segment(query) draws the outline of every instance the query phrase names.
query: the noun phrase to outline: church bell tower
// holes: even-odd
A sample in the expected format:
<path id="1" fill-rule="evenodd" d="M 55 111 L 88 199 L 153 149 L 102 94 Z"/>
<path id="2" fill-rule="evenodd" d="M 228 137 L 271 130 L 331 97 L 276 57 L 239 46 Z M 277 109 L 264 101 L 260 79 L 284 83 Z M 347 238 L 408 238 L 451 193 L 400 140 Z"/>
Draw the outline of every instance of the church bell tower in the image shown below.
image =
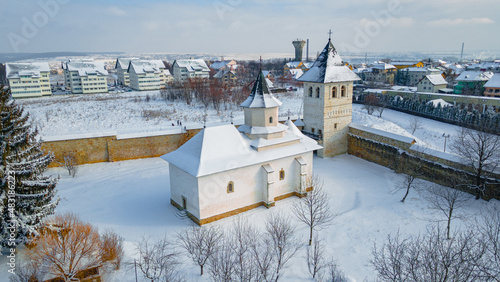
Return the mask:
<path id="1" fill-rule="evenodd" d="M 361 79 L 355 73 L 350 70 L 342 60 L 332 43 L 330 39 L 327 44 L 311 68 L 297 80 L 304 82 L 304 107 L 303 120 L 305 125 L 303 131 L 306 134 L 318 140 L 323 149 L 318 151 L 318 156 L 323 157 L 330 157 L 347 153 L 348 143 L 348 127 L 352 119 L 352 110 L 353 82 Z"/>

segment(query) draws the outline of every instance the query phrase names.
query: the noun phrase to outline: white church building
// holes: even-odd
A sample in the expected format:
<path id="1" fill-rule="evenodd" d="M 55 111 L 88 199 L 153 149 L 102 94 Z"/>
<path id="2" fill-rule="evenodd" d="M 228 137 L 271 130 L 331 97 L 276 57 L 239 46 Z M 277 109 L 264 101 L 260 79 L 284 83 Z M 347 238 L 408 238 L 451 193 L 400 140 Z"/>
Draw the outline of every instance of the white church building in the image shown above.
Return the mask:
<path id="1" fill-rule="evenodd" d="M 262 72 L 260 72 L 249 97 L 240 105 L 244 108 L 245 124 L 237 128 L 232 125 L 224 125 L 205 128 L 174 152 L 162 156 L 163 160 L 169 161 L 171 204 L 180 209 L 185 210 L 188 216 L 199 225 L 205 224 L 261 206 L 272 207 L 276 201 L 292 196 L 304 196 L 308 190 L 307 181 L 313 174 L 313 152 L 322 148 L 316 141 L 306 136 L 289 120 L 284 124 L 278 123 L 278 113 L 281 103 L 271 93 Z"/>

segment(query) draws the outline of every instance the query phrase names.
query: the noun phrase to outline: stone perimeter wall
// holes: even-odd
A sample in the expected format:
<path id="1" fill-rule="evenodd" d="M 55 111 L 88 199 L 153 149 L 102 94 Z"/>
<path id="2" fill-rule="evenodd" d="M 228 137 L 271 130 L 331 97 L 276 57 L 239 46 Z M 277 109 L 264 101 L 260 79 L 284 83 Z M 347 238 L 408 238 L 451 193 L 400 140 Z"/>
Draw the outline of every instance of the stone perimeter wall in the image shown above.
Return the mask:
<path id="1" fill-rule="evenodd" d="M 468 168 L 458 163 L 411 149 L 412 144 L 392 139 L 388 137 L 375 134 L 350 127 L 348 138 L 348 153 L 354 156 L 370 161 L 397 171 L 406 172 L 400 170 L 406 167 L 411 167 L 411 163 L 416 167 L 421 167 L 422 178 L 426 180 L 449 187 L 450 181 L 453 177 L 459 178 L 463 178 L 467 173 Z M 494 198 L 500 200 L 500 182 L 487 185 L 483 198 L 487 200 Z M 462 190 L 464 191 L 473 194 L 473 190 Z M 410 166 L 401 165 L 403 163 L 409 163 Z M 500 175 L 495 176 L 499 179 Z"/>
<path id="2" fill-rule="evenodd" d="M 45 141 L 42 146 L 42 150 L 53 153 L 55 158 L 49 167 L 58 167 L 63 160 L 64 155 L 70 153 L 77 157 L 77 164 L 86 164 L 102 162 L 110 162 L 134 159 L 158 157 L 175 150 L 199 132 L 202 129 L 192 129 L 182 133 L 153 136 L 122 138 L 116 135 L 103 136 L 87 138 L 50 141 Z"/>

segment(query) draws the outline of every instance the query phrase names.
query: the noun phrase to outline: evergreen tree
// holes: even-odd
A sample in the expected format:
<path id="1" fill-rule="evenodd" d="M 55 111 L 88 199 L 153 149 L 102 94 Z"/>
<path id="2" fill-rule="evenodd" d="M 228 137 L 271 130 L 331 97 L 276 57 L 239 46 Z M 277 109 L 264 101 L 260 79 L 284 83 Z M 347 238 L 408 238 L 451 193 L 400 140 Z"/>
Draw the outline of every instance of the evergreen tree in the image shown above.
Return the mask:
<path id="1" fill-rule="evenodd" d="M 9 91 L 0 86 L 0 152 L 2 157 L 0 165 L 0 245 L 14 247 L 18 244 L 27 243 L 39 234 L 37 230 L 46 216 L 52 214 L 59 200 L 56 196 L 56 179 L 42 175 L 53 158 L 52 154 L 45 154 L 41 149 L 41 142 L 37 140 L 37 132 L 29 123 L 29 115 L 24 113 L 22 107 L 16 105 Z"/>

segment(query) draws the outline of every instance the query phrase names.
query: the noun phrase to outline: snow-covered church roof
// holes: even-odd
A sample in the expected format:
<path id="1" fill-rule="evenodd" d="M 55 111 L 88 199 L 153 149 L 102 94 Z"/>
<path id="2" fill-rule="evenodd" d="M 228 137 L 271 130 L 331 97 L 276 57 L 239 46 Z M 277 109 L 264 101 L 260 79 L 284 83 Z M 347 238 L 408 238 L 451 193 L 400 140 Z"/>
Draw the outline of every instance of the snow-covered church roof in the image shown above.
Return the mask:
<path id="1" fill-rule="evenodd" d="M 348 81 L 356 81 L 361 79 L 357 75 L 344 64 L 340 56 L 333 45 L 330 40 L 329 41 L 311 68 L 297 80 L 299 81 L 308 82 L 325 83 Z"/>
<path id="2" fill-rule="evenodd" d="M 269 88 L 270 88 L 261 70 L 255 82 L 250 95 L 240 106 L 247 108 L 272 108 L 281 106 L 282 103 L 274 97 Z"/>
<path id="3" fill-rule="evenodd" d="M 296 155 L 316 150 L 321 148 L 316 141 L 302 134 L 289 119 L 285 124 L 287 128 L 284 137 L 266 140 L 265 141 L 273 144 L 265 144 L 270 146 L 295 140 L 299 141 L 280 147 L 257 151 L 253 147 L 259 139 L 253 140 L 249 139 L 246 135 L 241 133 L 232 125 L 225 125 L 210 127 L 204 129 L 175 151 L 160 157 L 164 160 L 193 176 L 198 177 L 271 161 L 277 159 Z"/>

